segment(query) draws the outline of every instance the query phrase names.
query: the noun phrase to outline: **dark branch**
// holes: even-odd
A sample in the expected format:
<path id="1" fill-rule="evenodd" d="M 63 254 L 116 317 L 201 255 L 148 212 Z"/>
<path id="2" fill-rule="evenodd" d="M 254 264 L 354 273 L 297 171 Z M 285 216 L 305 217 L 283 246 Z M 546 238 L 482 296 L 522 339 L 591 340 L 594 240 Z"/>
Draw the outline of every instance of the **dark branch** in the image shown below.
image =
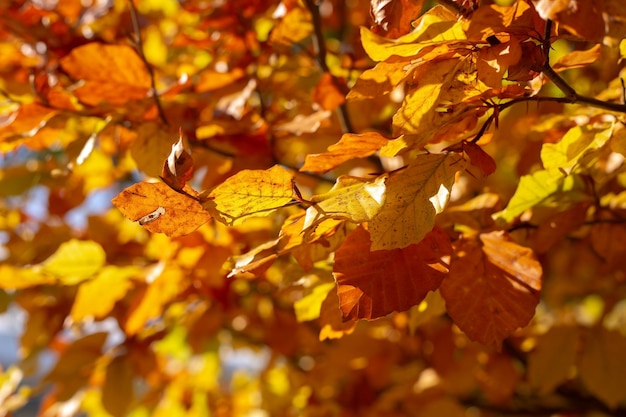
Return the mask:
<path id="1" fill-rule="evenodd" d="M 135 37 L 136 48 L 149 74 L 151 82 L 151 89 L 158 112 L 160 118 L 165 125 L 169 125 L 168 121 L 163 110 L 156 87 L 154 72 L 152 67 L 147 60 L 145 56 L 138 18 L 138 13 L 134 4 L 133 0 L 129 0 L 129 5 L 132 24 Z"/>

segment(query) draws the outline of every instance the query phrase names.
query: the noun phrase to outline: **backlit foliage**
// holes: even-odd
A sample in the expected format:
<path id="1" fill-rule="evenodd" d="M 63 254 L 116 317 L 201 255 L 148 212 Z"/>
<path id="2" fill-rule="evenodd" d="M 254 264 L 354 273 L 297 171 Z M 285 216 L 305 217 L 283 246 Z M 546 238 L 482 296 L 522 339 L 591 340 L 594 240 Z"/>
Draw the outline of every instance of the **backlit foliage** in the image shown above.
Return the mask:
<path id="1" fill-rule="evenodd" d="M 0 237 L 0 309 L 20 308 L 27 316 L 19 343 L 19 362 L 0 374 L 0 415 L 40 398 L 40 415 L 153 416 L 358 416 L 612 415 L 626 412 L 626 131 L 622 60 L 626 58 L 626 4 L 621 0 L 531 0 L 490 1 L 356 0 L 194 1 L 121 0 L 94 2 L 62 1 L 0 2 Z M 41 370 L 37 358 L 52 353 L 53 365 Z"/>

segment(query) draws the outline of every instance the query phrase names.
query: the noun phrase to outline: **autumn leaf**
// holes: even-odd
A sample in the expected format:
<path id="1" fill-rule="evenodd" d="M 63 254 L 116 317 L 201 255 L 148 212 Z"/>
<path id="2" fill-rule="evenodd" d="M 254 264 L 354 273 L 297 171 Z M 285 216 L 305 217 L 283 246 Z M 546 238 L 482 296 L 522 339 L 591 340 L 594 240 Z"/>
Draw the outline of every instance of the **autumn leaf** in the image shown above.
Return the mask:
<path id="1" fill-rule="evenodd" d="M 471 164 L 479 169 L 483 176 L 488 176 L 495 172 L 496 168 L 496 164 L 492 157 L 488 154 L 477 144 L 473 142 L 469 142 L 465 141 L 467 142 L 463 142 L 463 151 L 468 155 Z"/>
<path id="2" fill-rule="evenodd" d="M 294 303 L 294 307 L 297 320 L 301 322 L 317 319 L 320 315 L 322 304 L 330 291 L 335 290 L 336 284 L 331 282 L 332 283 L 322 283 L 314 287 L 310 293 Z"/>
<path id="3" fill-rule="evenodd" d="M 102 269 L 97 276 L 90 280 L 82 283 L 79 287 L 70 315 L 75 322 L 79 322 L 89 317 L 100 319 L 105 317 L 113 308 L 115 303 L 119 300 L 123 298 L 126 294 L 134 285 L 131 278 L 140 275 L 139 269 L 131 266 L 122 268 L 111 266 L 107 266 Z"/>
<path id="4" fill-rule="evenodd" d="M 366 319 L 370 320 L 382 317 L 394 311 L 404 311 L 422 301 L 428 292 L 438 288 L 447 272 L 447 267 L 441 261 L 442 257 L 450 255 L 451 247 L 447 236 L 440 230 L 436 230 L 427 235 L 422 242 L 400 249 L 371 251 L 370 237 L 368 232 L 364 227 L 360 226 L 349 235 L 336 253 L 333 274 L 337 282 L 339 299 L 344 320 Z"/>
<path id="5" fill-rule="evenodd" d="M 141 182 L 125 189 L 112 200 L 113 204 L 131 221 L 136 221 L 150 231 L 157 233 L 164 233 L 169 236 L 182 236 L 192 232 L 211 219 L 211 215 L 202 206 L 198 201 L 191 197 L 177 192 L 164 183 L 155 183 Z M 193 190 L 186 188 L 187 192 L 193 193 Z"/>
<path id="6" fill-rule="evenodd" d="M 480 235 L 480 241 L 467 239 L 458 243 L 452 259 L 449 274 L 441 285 L 441 293 L 445 300 L 448 313 L 457 325 L 470 339 L 499 347 L 504 339 L 512 334 L 516 329 L 526 326 L 532 317 L 539 300 L 541 285 L 542 269 L 530 249 L 520 246 L 514 242 L 503 232 L 493 232 Z"/>
<path id="7" fill-rule="evenodd" d="M 365 222 L 374 218 L 384 204 L 385 199 L 387 175 L 382 175 L 372 181 L 354 177 L 344 176 L 339 177 L 331 190 L 327 193 L 314 196 L 310 199 L 303 225 L 303 231 L 313 227 L 326 218 L 345 219 L 357 223 Z"/>
<path id="8" fill-rule="evenodd" d="M 412 22 L 417 19 L 421 12 L 423 4 L 423 0 L 414 1 L 404 0 L 397 1 L 391 0 L 371 0 L 371 7 L 375 26 L 373 30 L 375 33 L 393 38 L 396 38 L 410 32 L 412 28 Z"/>
<path id="9" fill-rule="evenodd" d="M 91 105 L 97 105 L 104 101 L 113 104 L 123 104 L 130 100 L 136 100 L 145 98 L 151 85 L 150 77 L 144 63 L 132 47 L 125 45 L 109 45 L 93 42 L 75 48 L 66 56 L 61 59 L 60 63 L 63 69 L 74 79 L 84 81 L 84 85 L 80 86 L 74 91 L 78 98 L 85 103 Z"/>
<path id="10" fill-rule="evenodd" d="M 390 176 L 386 183 L 386 192 L 385 203 L 369 225 L 372 241 L 372 250 L 402 248 L 421 241 L 428 232 L 433 228 L 436 214 L 442 212 L 448 202 L 456 171 L 464 168 L 464 161 L 460 156 L 452 154 L 426 154 L 418 157 L 405 169 Z"/>
<path id="11" fill-rule="evenodd" d="M 127 355 L 122 354 L 113 358 L 106 368 L 105 380 L 102 389 L 102 402 L 105 409 L 112 415 L 124 415 L 131 403 L 133 396 L 133 379 L 134 371 L 132 363 Z"/>
<path id="12" fill-rule="evenodd" d="M 170 302 L 188 286 L 189 282 L 185 277 L 182 271 L 176 267 L 167 267 L 162 264 L 155 266 L 157 274 L 156 279 L 148 284 L 140 293 L 136 295 L 129 310 L 127 319 L 124 324 L 124 331 L 129 335 L 135 335 L 141 331 L 149 320 L 159 317 L 163 312 L 166 305 Z"/>
<path id="13" fill-rule="evenodd" d="M 345 101 L 345 95 L 341 90 L 339 86 L 340 81 L 334 78 L 332 74 L 325 72 L 322 76 L 313 94 L 313 100 L 320 105 L 323 110 L 334 110 Z M 347 89 L 344 85 L 343 87 Z"/>
<path id="14" fill-rule="evenodd" d="M 102 349 L 107 338 L 107 332 L 96 332 L 83 337 L 75 341 L 66 348 L 62 353 L 58 361 L 50 372 L 44 378 L 45 381 L 54 382 L 58 385 L 56 396 L 59 401 L 67 401 L 82 387 L 87 383 L 90 375 L 90 371 L 96 366 L 96 362 L 102 354 Z"/>
<path id="15" fill-rule="evenodd" d="M 358 134 L 346 133 L 341 138 L 339 142 L 328 147 L 328 152 L 317 154 L 310 154 L 306 156 L 305 162 L 300 171 L 318 172 L 323 173 L 332 170 L 347 161 L 358 158 L 364 158 L 372 155 L 388 142 L 388 139 L 376 132 L 368 132 L 370 133 Z"/>
<path id="16" fill-rule="evenodd" d="M 558 72 L 570 69 L 578 68 L 590 65 L 599 60 L 601 56 L 601 45 L 597 44 L 589 49 L 582 51 L 573 51 L 559 59 L 553 66 L 553 69 Z"/>
<path id="17" fill-rule="evenodd" d="M 415 22 L 415 29 L 409 33 L 396 39 L 390 39 L 376 35 L 365 27 L 361 27 L 361 38 L 363 46 L 369 57 L 376 61 L 385 61 L 393 56 L 406 57 L 419 56 L 419 52 L 430 46 L 442 43 L 458 41 L 466 39 L 461 23 L 457 21 L 456 17 L 453 12 L 442 6 L 436 6 L 428 11 Z"/>
<path id="18" fill-rule="evenodd" d="M 548 330 L 548 332 L 539 336 L 537 346 L 530 354 L 528 358 L 528 368 L 527 372 L 529 381 L 532 387 L 538 390 L 540 394 L 546 394 L 550 392 L 559 385 L 567 381 L 572 375 L 572 368 L 575 363 L 580 341 L 580 333 L 576 327 L 570 326 L 555 326 Z"/>
<path id="19" fill-rule="evenodd" d="M 274 210 L 284 206 L 293 199 L 293 186 L 291 174 L 283 168 L 277 165 L 267 170 L 244 170 L 229 178 L 214 189 L 208 197 L 222 216 L 222 220 L 228 224 L 238 224 L 248 216 L 267 216 Z"/>
<path id="20" fill-rule="evenodd" d="M 72 285 L 88 279 L 96 273 L 105 265 L 106 257 L 105 251 L 98 243 L 91 241 L 84 241 L 73 239 L 62 244 L 55 253 L 39 266 L 43 272 L 47 273 L 56 277 L 62 283 L 66 285 Z"/>
<path id="21" fill-rule="evenodd" d="M 601 326 L 597 326 L 587 331 L 584 338 L 584 349 L 579 365 L 580 379 L 588 390 L 606 404 L 609 408 L 614 409 L 626 400 L 626 394 L 622 388 L 626 382 L 626 363 L 623 359 L 623 353 L 626 348 L 626 339 L 623 334 L 615 330 L 609 330 Z"/>

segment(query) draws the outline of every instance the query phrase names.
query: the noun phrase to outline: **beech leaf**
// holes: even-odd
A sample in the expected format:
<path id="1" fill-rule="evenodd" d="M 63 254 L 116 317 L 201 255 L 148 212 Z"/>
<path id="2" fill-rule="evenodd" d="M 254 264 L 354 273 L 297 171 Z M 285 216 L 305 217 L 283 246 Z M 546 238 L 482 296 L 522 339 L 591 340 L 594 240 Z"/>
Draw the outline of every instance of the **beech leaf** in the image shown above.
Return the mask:
<path id="1" fill-rule="evenodd" d="M 363 226 L 359 227 L 349 235 L 336 253 L 333 274 L 338 286 L 338 293 L 344 320 L 366 319 L 370 320 L 385 316 L 393 311 L 405 311 L 422 301 L 429 291 L 437 289 L 448 271 L 444 264 L 440 262 L 441 258 L 451 254 L 452 249 L 448 238 L 441 230 L 437 229 L 427 235 L 422 242 L 400 249 L 371 251 L 370 234 Z"/>
<path id="2" fill-rule="evenodd" d="M 344 176 L 339 177 L 331 190 L 325 194 L 313 196 L 310 201 L 312 205 L 307 209 L 303 227 L 303 231 L 316 225 L 325 218 L 345 219 L 357 223 L 365 222 L 374 218 L 384 204 L 385 198 L 387 174 L 385 174 L 372 181 L 354 177 Z"/>
<path id="3" fill-rule="evenodd" d="M 343 135 L 338 143 L 328 147 L 328 152 L 317 154 L 310 154 L 306 156 L 305 162 L 299 171 L 304 171 L 324 173 L 329 171 L 349 160 L 368 157 L 373 154 L 390 141 L 380 134 L 375 132 L 368 132 L 370 133 L 358 134 L 347 133 Z"/>
<path id="4" fill-rule="evenodd" d="M 199 202 L 189 196 L 177 192 L 164 183 L 157 183 L 141 182 L 127 188 L 112 200 L 113 204 L 130 220 L 139 222 L 146 229 L 154 233 L 164 233 L 169 236 L 180 236 L 188 234 L 210 220 L 211 216 L 202 206 Z M 187 187 L 185 192 L 196 193 Z"/>
<path id="5" fill-rule="evenodd" d="M 447 204 L 455 177 L 456 171 L 464 168 L 464 159 L 456 154 L 428 154 L 419 156 L 406 168 L 389 177 L 386 184 L 387 189 L 385 203 L 370 223 L 369 227 L 372 238 L 372 250 L 402 248 L 421 241 L 428 232 L 433 228 L 436 214 L 440 213 Z"/>
<path id="6" fill-rule="evenodd" d="M 216 210 L 220 212 L 223 221 L 229 224 L 239 224 L 246 216 L 266 216 L 274 210 L 284 206 L 293 199 L 293 190 L 292 175 L 282 167 L 276 165 L 267 170 L 244 170 L 229 178 L 212 191 L 209 197 L 215 205 Z"/>
<path id="7" fill-rule="evenodd" d="M 104 266 L 106 259 L 106 255 L 103 248 L 96 242 L 73 239 L 63 243 L 54 254 L 41 264 L 41 269 L 45 272 L 55 276 L 61 282 L 66 285 L 72 285 L 82 281 L 91 277 Z"/>
<path id="8" fill-rule="evenodd" d="M 125 45 L 109 45 L 93 42 L 72 49 L 70 53 L 60 60 L 61 67 L 74 79 L 86 81 L 84 85 L 78 87 L 74 92 L 82 102 L 92 105 L 96 105 L 104 101 L 114 104 L 124 104 L 131 100 L 142 99 L 146 97 L 151 85 L 150 76 L 143 61 L 132 47 Z"/>
<path id="9" fill-rule="evenodd" d="M 480 235 L 480 243 L 476 240 L 462 240 L 455 248 L 455 254 L 451 262 L 450 273 L 441 285 L 441 293 L 445 300 L 448 313 L 460 329 L 472 340 L 500 347 L 503 340 L 519 328 L 526 326 L 533 316 L 540 297 L 542 269 L 531 250 L 515 243 L 503 232 L 493 232 Z"/>

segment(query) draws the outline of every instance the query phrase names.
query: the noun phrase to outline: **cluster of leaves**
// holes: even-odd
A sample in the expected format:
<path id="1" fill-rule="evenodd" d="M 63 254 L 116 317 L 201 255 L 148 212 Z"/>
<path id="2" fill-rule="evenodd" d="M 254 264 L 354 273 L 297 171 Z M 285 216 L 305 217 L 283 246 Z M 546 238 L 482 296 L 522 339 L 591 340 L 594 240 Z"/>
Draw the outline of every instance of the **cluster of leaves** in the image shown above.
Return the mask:
<path id="1" fill-rule="evenodd" d="M 620 62 L 626 55 L 626 8 L 620 0 L 593 2 L 572 0 L 502 1 L 307 0 L 202 2 L 119 1 L 89 5 L 79 2 L 13 2 L 3 10 L 0 28 L 0 151 L 4 156 L 0 170 L 0 226 L 5 244 L 0 272 L 1 308 L 17 305 L 28 314 L 20 344 L 21 367 L 6 369 L 0 386 L 0 411 L 16 409 L 47 385 L 41 415 L 67 415 L 78 410 L 95 415 L 241 415 L 260 409 L 271 415 L 465 416 L 467 406 L 476 414 L 621 413 L 626 407 L 626 272 L 621 258 L 626 254 L 626 109 Z M 23 371 L 33 372 L 40 353 L 54 351 L 59 357 L 33 392 L 17 388 Z M 229 351 L 247 347 L 258 353 L 259 372 L 229 371 Z"/>

